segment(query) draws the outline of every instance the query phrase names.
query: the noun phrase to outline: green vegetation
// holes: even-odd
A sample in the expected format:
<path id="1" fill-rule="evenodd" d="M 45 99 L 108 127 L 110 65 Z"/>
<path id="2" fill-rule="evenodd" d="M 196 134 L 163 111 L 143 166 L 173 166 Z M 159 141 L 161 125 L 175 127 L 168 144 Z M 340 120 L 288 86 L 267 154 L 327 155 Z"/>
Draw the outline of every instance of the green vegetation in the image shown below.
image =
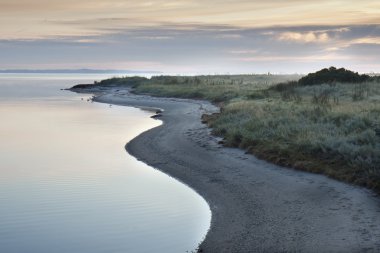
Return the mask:
<path id="1" fill-rule="evenodd" d="M 298 79 L 300 76 L 276 75 L 238 75 L 234 76 L 226 75 L 222 75 L 218 76 L 197 76 L 193 77 L 185 76 L 162 76 L 152 77 L 150 81 L 142 83 L 135 88 L 135 92 L 140 94 L 143 93 L 152 94 L 156 96 L 164 96 L 186 98 L 205 99 L 214 102 L 227 102 L 233 99 L 247 96 L 258 90 L 264 89 L 279 82 Z"/>
<path id="2" fill-rule="evenodd" d="M 113 81 L 104 81 L 104 85 L 125 84 L 134 86 L 134 92 L 162 96 L 205 99 L 218 103 L 221 108 L 221 113 L 213 115 L 205 115 L 204 119 L 213 129 L 213 134 L 224 137 L 225 146 L 239 147 L 259 157 L 281 165 L 308 171 L 325 174 L 331 177 L 371 188 L 380 193 L 380 81 L 376 78 L 358 74 L 344 69 L 329 68 L 307 75 L 299 80 L 299 76 L 259 75 L 217 76 L 198 76 L 194 77 L 174 76 L 160 76 L 149 79 L 140 79 L 118 78 Z"/>
<path id="3" fill-rule="evenodd" d="M 121 86 L 134 87 L 144 82 L 146 82 L 150 80 L 144 77 L 135 76 L 133 77 L 125 77 L 123 78 L 115 77 L 108 79 L 103 80 L 99 82 L 95 81 L 94 84 L 78 84 L 70 88 L 73 89 L 83 89 L 95 87 L 102 87 Z"/>
<path id="4" fill-rule="evenodd" d="M 354 72 L 347 70 L 343 68 L 338 69 L 334 67 L 330 67 L 329 69 L 326 68 L 321 70 L 314 73 L 311 73 L 304 77 L 303 77 L 298 81 L 300 85 L 313 85 L 327 83 L 334 83 L 338 82 L 343 83 L 360 83 L 371 80 L 370 76 L 366 75 L 361 75 L 356 72 Z"/>
<path id="5" fill-rule="evenodd" d="M 95 85 L 102 86 L 111 86 L 109 85 L 118 86 L 123 86 L 123 85 L 127 86 L 131 86 L 133 87 L 139 84 L 148 80 L 147 78 L 143 77 L 133 76 L 135 77 L 119 78 L 116 77 L 100 81 L 101 82 L 95 82 Z"/>
<path id="6" fill-rule="evenodd" d="M 332 177 L 372 188 L 380 192 L 380 83 L 364 83 L 359 85 L 355 84 L 344 84 L 290 87 L 281 91 L 269 91 L 264 99 L 247 99 L 232 101 L 223 107 L 222 113 L 209 119 L 209 124 L 213 129 L 214 134 L 224 137 L 227 145 L 242 148 L 264 159 L 286 166 L 318 173 L 323 173 Z"/>

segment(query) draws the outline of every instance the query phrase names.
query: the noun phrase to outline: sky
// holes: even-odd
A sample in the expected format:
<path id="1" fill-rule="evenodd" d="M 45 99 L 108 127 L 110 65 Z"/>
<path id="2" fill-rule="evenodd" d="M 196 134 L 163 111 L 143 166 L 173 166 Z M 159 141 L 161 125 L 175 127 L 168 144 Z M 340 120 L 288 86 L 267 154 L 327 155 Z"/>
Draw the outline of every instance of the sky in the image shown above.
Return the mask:
<path id="1" fill-rule="evenodd" d="M 143 71 L 161 71 L 165 73 L 202 74 L 251 73 L 306 73 L 330 66 L 344 67 L 360 72 L 380 72 L 380 0 L 374 0 L 224 0 L 153 0 L 149 1 L 111 0 L 0 0 L 0 69 L 72 69 L 81 68 L 104 69 L 123 69 Z"/>

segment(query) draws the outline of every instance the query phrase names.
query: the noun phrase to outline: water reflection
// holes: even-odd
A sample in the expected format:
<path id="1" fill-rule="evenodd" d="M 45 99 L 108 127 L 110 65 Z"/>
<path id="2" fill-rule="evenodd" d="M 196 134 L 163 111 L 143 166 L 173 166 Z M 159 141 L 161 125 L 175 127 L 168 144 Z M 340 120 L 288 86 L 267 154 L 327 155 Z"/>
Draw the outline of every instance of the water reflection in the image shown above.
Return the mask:
<path id="1" fill-rule="evenodd" d="M 198 195 L 187 187 L 158 171 L 154 170 L 127 154 L 124 149 L 125 143 L 141 132 L 161 123 L 149 118 L 150 113 L 134 108 L 120 107 L 82 101 L 78 95 L 60 91 L 56 87 L 78 82 L 65 80 L 58 81 L 46 80 L 6 80 L 0 78 L 0 115 L 1 119 L 0 134 L 0 252 L 184 252 L 194 249 L 206 232 L 210 221 L 209 207 Z M 19 91 L 11 90 L 12 96 L 6 96 L 11 81 L 15 90 L 24 86 L 33 87 L 33 95 L 25 96 L 18 96 Z M 1 89 L 7 85 L 7 91 Z"/>

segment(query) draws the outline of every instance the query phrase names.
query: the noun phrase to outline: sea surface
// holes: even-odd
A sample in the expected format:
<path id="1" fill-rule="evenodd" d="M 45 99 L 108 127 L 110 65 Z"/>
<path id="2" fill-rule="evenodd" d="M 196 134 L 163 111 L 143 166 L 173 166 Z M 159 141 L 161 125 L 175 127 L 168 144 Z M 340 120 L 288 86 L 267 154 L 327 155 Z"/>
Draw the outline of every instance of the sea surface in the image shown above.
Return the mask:
<path id="1" fill-rule="evenodd" d="M 126 152 L 124 147 L 126 143 L 144 131 L 161 124 L 161 122 L 150 118 L 153 113 L 135 108 L 87 102 L 89 96 L 60 90 L 79 83 L 88 83 L 105 78 L 105 75 L 44 75 L 32 74 L 25 75 L 0 74 L 0 253 L 77 253 L 118 252 L 122 253 L 157 252 L 192 252 L 204 237 L 210 225 L 211 214 L 207 203 L 196 193 L 184 184 L 137 160 Z"/>

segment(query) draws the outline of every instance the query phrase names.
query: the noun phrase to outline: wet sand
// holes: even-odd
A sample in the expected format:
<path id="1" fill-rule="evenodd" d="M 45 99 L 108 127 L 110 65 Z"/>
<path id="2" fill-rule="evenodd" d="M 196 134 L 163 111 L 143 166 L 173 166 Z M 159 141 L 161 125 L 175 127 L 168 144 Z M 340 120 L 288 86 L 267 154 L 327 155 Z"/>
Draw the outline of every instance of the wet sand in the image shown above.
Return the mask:
<path id="1" fill-rule="evenodd" d="M 112 88 L 101 92 L 87 89 L 86 92 L 98 93 L 94 101 L 128 106 L 158 108 L 163 110 L 162 116 L 158 118 L 163 121 L 162 125 L 141 134 L 126 145 L 127 151 L 135 157 L 181 181 L 196 190 L 208 203 L 212 212 L 212 221 L 210 229 L 205 239 L 200 246 L 201 252 L 380 252 L 380 199 L 370 191 L 333 180 L 323 176 L 280 167 L 260 160 L 237 149 L 222 147 L 218 142 L 218 138 L 212 136 L 207 126 L 201 123 L 201 114 L 217 112 L 218 108 L 205 101 L 165 98 L 156 98 L 131 94 L 126 90 Z"/>

